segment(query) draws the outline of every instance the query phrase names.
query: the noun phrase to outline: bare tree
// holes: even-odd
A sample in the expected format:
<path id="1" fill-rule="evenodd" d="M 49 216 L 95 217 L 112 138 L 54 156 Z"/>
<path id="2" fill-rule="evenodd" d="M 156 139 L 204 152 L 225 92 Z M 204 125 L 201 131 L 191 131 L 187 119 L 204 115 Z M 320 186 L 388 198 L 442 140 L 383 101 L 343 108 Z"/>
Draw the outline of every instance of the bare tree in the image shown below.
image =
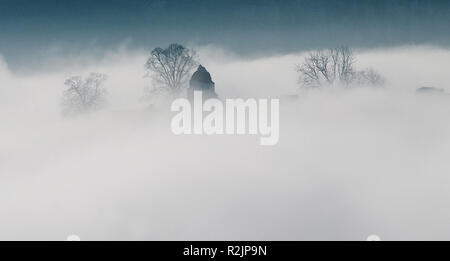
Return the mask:
<path id="1" fill-rule="evenodd" d="M 192 49 L 187 48 L 179 44 L 171 44 L 166 49 L 156 48 L 152 51 L 150 56 L 147 61 L 146 66 L 156 85 L 153 91 L 168 91 L 169 93 L 177 95 L 186 85 L 188 77 L 194 68 L 198 65 L 196 52 Z"/>
<path id="2" fill-rule="evenodd" d="M 372 69 L 367 69 L 365 70 L 356 72 L 354 75 L 354 82 L 359 86 L 364 86 L 379 87 L 384 85 L 385 81 L 385 80 L 379 73 Z"/>
<path id="3" fill-rule="evenodd" d="M 65 81 L 65 85 L 69 88 L 63 92 L 63 113 L 68 114 L 92 111 L 98 109 L 105 104 L 106 89 L 102 85 L 106 79 L 106 75 L 98 73 L 91 73 L 85 80 L 80 76 L 75 76 L 70 78 Z"/>
<path id="4" fill-rule="evenodd" d="M 354 66 L 355 58 L 351 49 L 345 46 L 342 46 L 337 48 L 313 52 L 308 55 L 303 63 L 303 64 L 297 66 L 297 70 L 300 74 L 300 83 L 302 87 L 313 88 L 338 85 L 346 87 L 357 84 L 364 84 L 369 83 L 372 85 L 381 84 L 382 80 L 381 76 L 373 70 L 361 71 L 355 71 Z"/>
<path id="5" fill-rule="evenodd" d="M 353 73 L 353 69 L 354 57 L 352 51 L 347 47 L 339 47 L 337 48 L 321 51 L 313 52 L 308 55 L 303 64 L 297 66 L 297 71 L 301 73 L 300 80 L 301 84 L 305 87 L 320 87 L 326 85 L 330 85 L 339 83 L 348 85 Z"/>

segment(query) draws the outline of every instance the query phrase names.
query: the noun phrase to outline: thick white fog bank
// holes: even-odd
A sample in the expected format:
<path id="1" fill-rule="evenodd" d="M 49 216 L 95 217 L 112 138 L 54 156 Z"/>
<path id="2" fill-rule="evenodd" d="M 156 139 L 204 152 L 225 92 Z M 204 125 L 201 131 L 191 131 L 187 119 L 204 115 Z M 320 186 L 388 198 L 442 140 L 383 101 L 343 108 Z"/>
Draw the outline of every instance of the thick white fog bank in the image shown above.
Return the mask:
<path id="1" fill-rule="evenodd" d="M 415 95 L 415 89 L 421 86 L 433 86 L 450 91 L 450 75 L 444 71 L 450 64 L 450 51 L 431 47 L 406 47 L 386 50 L 362 50 L 357 52 L 357 68 L 373 67 L 386 77 L 386 87 L 382 89 L 328 90 L 311 92 L 294 101 L 282 99 L 280 114 L 280 140 L 276 146 L 259 146 L 259 136 L 174 136 L 170 129 L 171 114 L 167 104 L 151 109 L 143 98 L 144 87 L 151 83 L 144 75 L 145 51 L 120 49 L 97 61 L 56 59 L 35 71 L 12 72 L 0 61 L 0 240 L 63 240 L 73 233 L 85 240 L 363 240 L 373 233 L 386 240 L 450 239 L 450 208 L 447 200 L 450 196 L 450 164 L 447 159 L 450 154 L 450 95 Z M 245 60 L 215 48 L 199 48 L 200 61 L 212 75 L 219 97 L 280 97 L 296 93 L 298 88 L 295 64 L 301 62 L 304 53 Z M 73 75 L 85 75 L 92 71 L 107 74 L 108 106 L 99 112 L 68 118 L 61 115 L 60 101 L 64 80 Z"/>

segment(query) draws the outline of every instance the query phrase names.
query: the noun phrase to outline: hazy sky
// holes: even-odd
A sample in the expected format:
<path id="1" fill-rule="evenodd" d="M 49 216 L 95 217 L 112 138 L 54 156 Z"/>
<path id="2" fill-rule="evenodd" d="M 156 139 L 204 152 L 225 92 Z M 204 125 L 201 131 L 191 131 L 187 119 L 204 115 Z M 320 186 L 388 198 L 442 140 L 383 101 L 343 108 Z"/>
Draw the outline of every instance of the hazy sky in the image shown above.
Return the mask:
<path id="1" fill-rule="evenodd" d="M 431 44 L 446 45 L 450 42 L 447 29 L 450 25 L 450 6 L 447 1 L 433 0 L 340 0 L 261 0 L 257 1 L 235 0 L 220 1 L 194 0 L 113 0 L 85 1 L 27 0 L 0 0 L 0 52 L 12 67 L 25 66 L 39 64 L 39 60 L 47 55 L 49 49 L 62 48 L 64 52 L 86 50 L 100 54 L 108 47 L 115 46 L 125 41 L 132 45 L 150 49 L 158 45 L 166 45 L 173 42 L 202 45 L 211 44 L 232 50 L 237 53 L 252 56 L 267 52 L 274 53 L 282 53 L 335 45 L 346 44 L 356 47 L 368 47 L 413 44 Z"/>

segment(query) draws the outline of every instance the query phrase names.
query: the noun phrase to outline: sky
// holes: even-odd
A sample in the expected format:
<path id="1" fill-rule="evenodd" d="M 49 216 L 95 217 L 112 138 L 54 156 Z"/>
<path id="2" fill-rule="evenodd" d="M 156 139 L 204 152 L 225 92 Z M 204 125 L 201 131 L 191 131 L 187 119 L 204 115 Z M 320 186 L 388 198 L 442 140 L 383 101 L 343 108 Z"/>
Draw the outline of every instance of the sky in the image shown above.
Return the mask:
<path id="1" fill-rule="evenodd" d="M 450 25 L 450 8 L 446 1 L 434 0 L 346 0 L 335 1 L 321 0 L 262 0 L 258 1 L 240 0 L 217 1 L 195 0 L 172 1 L 168 0 L 132 0 L 128 1 L 112 0 L 87 1 L 25 0 L 1 0 L 0 5 L 0 51 L 12 68 L 39 66 L 39 62 L 56 49 L 63 48 L 65 52 L 79 53 L 87 50 L 100 56 L 108 49 L 126 42 L 132 46 L 149 49 L 174 42 L 198 45 L 215 45 L 245 56 L 257 56 L 291 52 L 345 44 L 355 47 L 365 48 L 413 44 L 430 44 L 447 46 L 450 42 L 447 29 Z"/>

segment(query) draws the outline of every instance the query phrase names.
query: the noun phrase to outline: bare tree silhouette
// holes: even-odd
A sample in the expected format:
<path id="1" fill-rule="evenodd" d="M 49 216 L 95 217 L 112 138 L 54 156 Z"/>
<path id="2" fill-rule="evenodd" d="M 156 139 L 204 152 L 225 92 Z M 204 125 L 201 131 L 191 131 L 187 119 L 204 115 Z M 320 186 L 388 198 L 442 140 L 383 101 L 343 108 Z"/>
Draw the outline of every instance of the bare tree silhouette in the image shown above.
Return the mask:
<path id="1" fill-rule="evenodd" d="M 179 44 L 170 44 L 166 49 L 158 48 L 153 49 L 150 56 L 147 61 L 146 66 L 149 75 L 153 78 L 155 85 L 152 91 L 166 91 L 173 95 L 178 95 L 183 88 L 185 88 L 189 76 L 193 69 L 198 65 L 196 52 L 192 49 L 187 48 Z"/>
<path id="2" fill-rule="evenodd" d="M 344 45 L 336 48 L 312 52 L 307 56 L 302 64 L 297 66 L 297 70 L 300 74 L 300 78 L 299 81 L 302 87 L 315 88 L 326 86 L 340 85 L 345 87 L 357 85 L 366 85 L 377 86 L 383 84 L 383 79 L 377 72 L 371 69 L 363 71 L 355 71 L 354 67 L 355 57 L 352 50 Z"/>
<path id="3" fill-rule="evenodd" d="M 383 86 L 385 82 L 385 80 L 379 73 L 372 69 L 368 69 L 361 71 L 357 71 L 354 75 L 354 79 L 355 83 L 359 86 L 369 86 L 376 87 Z"/>
<path id="4" fill-rule="evenodd" d="M 69 88 L 63 92 L 63 114 L 69 114 L 78 113 L 92 111 L 98 109 L 105 104 L 106 89 L 102 85 L 106 79 L 106 75 L 98 73 L 91 73 L 85 80 L 80 76 L 74 76 L 70 78 L 65 81 L 65 85 Z"/>

